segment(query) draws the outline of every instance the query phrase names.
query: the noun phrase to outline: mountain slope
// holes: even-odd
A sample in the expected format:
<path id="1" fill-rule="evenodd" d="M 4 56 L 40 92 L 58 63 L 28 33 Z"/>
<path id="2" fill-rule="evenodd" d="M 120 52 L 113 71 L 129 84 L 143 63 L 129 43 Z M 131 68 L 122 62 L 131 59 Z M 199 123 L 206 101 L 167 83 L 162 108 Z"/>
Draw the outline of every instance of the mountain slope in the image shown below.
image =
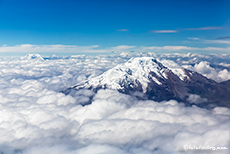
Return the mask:
<path id="1" fill-rule="evenodd" d="M 229 89 L 214 81 L 209 79 L 198 73 L 182 68 L 172 68 L 166 67 L 160 62 L 153 58 L 149 57 L 142 57 L 140 58 L 132 58 L 127 62 L 123 64 L 118 65 L 99 76 L 78 84 L 66 90 L 65 93 L 69 93 L 71 90 L 88 89 L 92 90 L 96 92 L 100 89 L 112 89 L 117 90 L 122 93 L 133 95 L 141 99 L 149 99 L 159 101 L 174 99 L 178 101 L 182 101 L 189 105 L 193 104 L 187 99 L 191 94 L 195 94 L 203 98 L 203 102 L 199 102 L 199 106 L 225 106 L 230 107 L 229 103 L 230 97 L 228 95 Z"/>

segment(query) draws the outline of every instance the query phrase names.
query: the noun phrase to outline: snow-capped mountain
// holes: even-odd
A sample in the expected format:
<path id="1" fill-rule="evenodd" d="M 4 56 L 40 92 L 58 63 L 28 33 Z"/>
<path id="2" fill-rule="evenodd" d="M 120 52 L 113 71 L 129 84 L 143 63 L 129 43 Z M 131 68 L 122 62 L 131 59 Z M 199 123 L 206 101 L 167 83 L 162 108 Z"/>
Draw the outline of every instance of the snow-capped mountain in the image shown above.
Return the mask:
<path id="1" fill-rule="evenodd" d="M 102 89 L 113 89 L 126 94 L 130 94 L 135 96 L 141 99 L 149 99 L 159 101 L 174 99 L 180 101 L 182 101 L 188 104 L 194 103 L 196 101 L 191 101 L 190 95 L 194 95 L 200 97 L 199 105 L 204 106 L 208 104 L 212 104 L 220 106 L 226 106 L 230 107 L 230 97 L 229 95 L 230 89 L 212 80 L 207 78 L 200 74 L 180 67 L 176 68 L 167 67 L 163 65 L 160 61 L 155 59 L 151 57 L 142 57 L 140 58 L 132 58 L 127 62 L 123 64 L 118 65 L 99 76 L 78 84 L 66 90 L 65 93 L 69 93 L 71 90 L 88 89 L 95 91 Z"/>
<path id="2" fill-rule="evenodd" d="M 41 55 L 37 54 L 28 54 L 20 59 L 25 60 L 38 60 L 43 61 L 44 59 Z"/>

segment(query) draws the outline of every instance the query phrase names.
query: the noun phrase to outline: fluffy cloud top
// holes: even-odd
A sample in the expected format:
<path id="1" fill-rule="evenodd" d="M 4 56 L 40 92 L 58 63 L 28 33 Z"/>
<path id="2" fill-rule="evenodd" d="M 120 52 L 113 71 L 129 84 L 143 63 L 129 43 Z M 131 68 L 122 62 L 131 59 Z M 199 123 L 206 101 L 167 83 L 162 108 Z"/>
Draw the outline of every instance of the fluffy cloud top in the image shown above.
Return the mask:
<path id="1" fill-rule="evenodd" d="M 184 148 L 185 145 L 197 146 L 224 147 L 229 148 L 229 140 L 230 112 L 228 108 L 217 107 L 211 110 L 202 109 L 195 106 L 190 107 L 186 107 L 181 103 L 173 100 L 160 102 L 148 101 L 141 101 L 131 96 L 122 94 L 116 91 L 108 90 L 102 90 L 95 94 L 91 91 L 83 90 L 76 92 L 74 96 L 64 95 L 60 91 L 81 81 L 97 75 L 114 66 L 127 60 L 127 57 L 111 56 L 73 56 L 68 58 L 63 58 L 51 57 L 41 60 L 21 58 L 1 58 L 0 69 L 0 73 L 1 77 L 0 82 L 0 153 L 9 154 L 15 154 L 19 153 L 24 154 L 53 153 L 78 154 L 82 153 L 86 154 L 95 153 L 128 154 L 143 154 L 182 153 L 186 152 Z M 171 57 L 176 59 L 181 58 L 178 62 L 183 61 L 183 58 L 195 59 L 199 61 L 196 68 L 207 74 L 212 67 L 208 63 L 202 62 L 205 57 L 189 54 L 191 55 L 163 55 L 159 58 Z M 172 61 L 164 61 L 172 67 L 179 67 Z M 200 100 L 199 96 L 191 96 L 191 100 Z M 229 150 L 218 150 L 217 152 L 227 154 Z M 91 100 L 91 104 L 83 106 L 81 104 Z M 227 71 L 222 70 L 223 75 Z"/>
<path id="2" fill-rule="evenodd" d="M 211 67 L 209 63 L 205 61 L 201 61 L 200 63 L 195 64 L 194 69 L 192 69 L 208 77 L 209 78 L 214 79 L 214 80 L 219 82 L 229 80 L 230 78 L 230 73 L 227 69 L 219 70 L 219 71 Z"/>

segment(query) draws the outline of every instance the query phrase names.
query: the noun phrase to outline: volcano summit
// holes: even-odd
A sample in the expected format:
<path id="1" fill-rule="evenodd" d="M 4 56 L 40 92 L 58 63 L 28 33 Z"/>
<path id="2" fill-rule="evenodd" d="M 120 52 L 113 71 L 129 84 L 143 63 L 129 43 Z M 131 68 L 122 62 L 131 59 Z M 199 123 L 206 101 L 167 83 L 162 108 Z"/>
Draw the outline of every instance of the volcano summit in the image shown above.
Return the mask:
<path id="1" fill-rule="evenodd" d="M 155 59 L 151 57 L 140 57 L 136 58 L 132 58 L 124 64 L 117 65 L 117 66 L 105 72 L 99 76 L 90 79 L 73 86 L 63 92 L 67 94 L 74 90 L 87 89 L 96 92 L 101 89 L 111 89 L 119 91 L 119 92 L 135 96 L 140 99 L 147 99 L 151 100 L 160 101 L 174 99 L 178 101 L 183 102 L 187 105 L 191 105 L 195 104 L 202 107 L 212 107 L 219 106 L 230 107 L 230 88 L 222 83 L 218 83 L 213 80 L 209 79 L 202 75 L 198 73 L 181 67 L 173 68 L 164 66 L 160 61 Z"/>

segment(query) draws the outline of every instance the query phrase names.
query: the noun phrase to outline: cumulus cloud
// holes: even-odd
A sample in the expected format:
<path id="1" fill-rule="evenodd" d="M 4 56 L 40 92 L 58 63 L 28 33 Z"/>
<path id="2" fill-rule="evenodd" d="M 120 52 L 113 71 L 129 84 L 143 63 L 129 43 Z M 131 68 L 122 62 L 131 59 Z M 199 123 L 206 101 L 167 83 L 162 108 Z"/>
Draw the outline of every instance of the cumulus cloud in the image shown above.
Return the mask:
<path id="1" fill-rule="evenodd" d="M 190 94 L 187 100 L 191 103 L 193 103 L 198 104 L 203 102 L 207 102 L 207 99 L 206 98 L 202 98 L 198 95 L 194 94 Z"/>
<path id="2" fill-rule="evenodd" d="M 223 80 L 221 81 L 225 81 L 230 80 L 230 73 L 227 69 L 223 69 L 225 70 L 222 70 L 218 72 L 218 76 Z"/>
<path id="3" fill-rule="evenodd" d="M 230 79 L 229 77 L 230 67 L 229 55 L 225 54 L 216 54 L 204 55 L 188 53 L 186 54 L 181 54 L 177 53 L 171 54 L 161 54 L 159 55 L 155 54 L 155 57 L 160 58 L 160 59 L 164 64 L 165 65 L 171 67 L 178 67 L 178 63 L 180 68 L 181 65 L 185 68 L 195 71 L 202 74 L 203 75 L 218 82 L 220 82 L 225 81 Z M 145 54 L 146 57 L 149 54 Z"/>
<path id="4" fill-rule="evenodd" d="M 196 145 L 203 144 L 203 137 L 205 137 L 206 143 L 212 146 L 216 146 L 220 143 L 215 142 L 210 134 L 221 133 L 221 130 L 227 132 L 227 126 L 223 123 L 219 131 L 216 119 L 212 119 L 216 116 L 209 115 L 209 111 L 197 108 L 187 108 L 175 101 L 171 101 L 158 103 L 151 101 L 139 101 L 130 107 L 120 108 L 114 112 L 110 112 L 110 114 L 106 114 L 107 119 L 93 121 L 83 124 L 76 137 L 74 138 L 83 144 L 103 144 L 105 143 L 122 149 L 127 148 L 131 151 L 137 150 L 139 146 L 144 147 L 143 151 L 151 153 L 157 153 L 166 152 L 174 153 L 182 148 L 185 143 L 189 145 Z M 220 138 L 221 142 L 227 144 L 227 139 L 223 134 Z M 206 123 L 205 127 L 200 123 Z M 187 137 L 183 136 L 187 133 Z M 212 130 L 214 126 L 216 129 Z"/>
<path id="5" fill-rule="evenodd" d="M 215 70 L 211 67 L 210 66 L 208 62 L 204 61 L 200 62 L 200 63 L 195 65 L 194 67 L 195 67 L 197 71 L 202 72 L 204 74 L 208 74 L 212 72 L 213 71 Z"/>
<path id="6" fill-rule="evenodd" d="M 117 56 L 72 56 L 68 58 L 59 59 L 50 57 L 43 60 L 39 60 L 19 58 L 1 58 L 0 69 L 0 88 L 0 153 L 9 154 L 15 154 L 19 153 L 24 154 L 52 153 L 59 154 L 63 153 L 68 154 L 108 153 L 115 154 L 145 154 L 180 153 L 184 151 L 184 145 L 199 146 L 225 147 L 229 149 L 229 138 L 230 112 L 228 108 L 218 107 L 211 110 L 203 109 L 195 106 L 189 107 L 184 106 L 183 103 L 174 100 L 159 102 L 138 100 L 133 96 L 122 94 L 116 91 L 110 90 L 101 90 L 96 93 L 86 90 L 74 91 L 73 95 L 65 95 L 59 91 L 98 74 L 114 66 L 127 60 L 125 57 Z M 196 67 L 208 74 L 211 66 L 207 63 L 202 63 Z M 171 57 L 190 57 L 199 59 L 199 55 L 175 55 Z M 179 66 L 171 61 L 164 61 L 173 67 Z M 81 106 L 85 101 L 91 99 L 91 104 Z M 220 153 L 227 154 L 229 150 L 219 150 Z M 191 95 L 193 101 L 200 97 Z M 171 55 L 162 55 L 163 59 Z"/>
<path id="7" fill-rule="evenodd" d="M 196 71 L 218 82 L 225 81 L 230 79 L 230 73 L 227 69 L 221 70 L 219 70 L 219 71 L 210 66 L 210 63 L 209 63 L 205 61 L 201 61 L 200 63 L 195 64 L 194 69 Z"/>

